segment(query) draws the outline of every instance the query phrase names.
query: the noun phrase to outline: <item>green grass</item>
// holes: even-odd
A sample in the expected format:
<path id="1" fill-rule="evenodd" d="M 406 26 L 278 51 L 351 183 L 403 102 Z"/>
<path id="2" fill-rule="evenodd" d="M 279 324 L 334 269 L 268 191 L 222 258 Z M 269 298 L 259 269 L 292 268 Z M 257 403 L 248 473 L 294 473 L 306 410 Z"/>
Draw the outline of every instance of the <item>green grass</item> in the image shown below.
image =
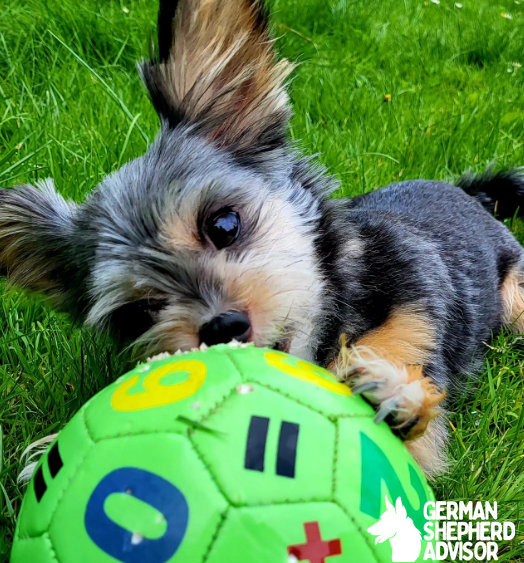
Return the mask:
<path id="1" fill-rule="evenodd" d="M 424 178 L 449 179 L 470 167 L 481 170 L 494 158 L 500 166 L 524 165 L 524 6 L 509 0 L 462 0 L 462 9 L 447 0 L 438 5 L 420 0 L 273 0 L 273 24 L 281 53 L 299 63 L 290 89 L 295 111 L 290 133 L 308 153 L 321 153 L 320 160 L 342 181 L 341 195 L 358 194 L 400 179 Z M 106 174 L 143 152 L 159 126 L 135 71 L 135 61 L 146 55 L 155 27 L 155 2 L 151 0 L 3 0 L 0 9 L 0 186 L 52 177 L 61 193 L 80 201 Z M 2 293 L 0 317 L 0 561 L 6 560 L 23 491 L 16 484 L 21 453 L 30 442 L 62 427 L 84 401 L 125 369 L 129 359 L 116 353 L 109 342 L 77 328 L 36 300 L 9 289 Z M 448 418 L 453 435 L 450 451 L 457 464 L 435 486 L 439 499 L 499 500 L 501 519 L 518 519 L 518 499 L 524 499 L 523 365 L 524 353 L 520 337 L 502 335 L 492 342 L 475 389 Z M 505 547 L 502 561 L 524 561 L 524 527 L 521 523 L 518 540 Z M 518 236 L 521 223 L 513 227 Z"/>

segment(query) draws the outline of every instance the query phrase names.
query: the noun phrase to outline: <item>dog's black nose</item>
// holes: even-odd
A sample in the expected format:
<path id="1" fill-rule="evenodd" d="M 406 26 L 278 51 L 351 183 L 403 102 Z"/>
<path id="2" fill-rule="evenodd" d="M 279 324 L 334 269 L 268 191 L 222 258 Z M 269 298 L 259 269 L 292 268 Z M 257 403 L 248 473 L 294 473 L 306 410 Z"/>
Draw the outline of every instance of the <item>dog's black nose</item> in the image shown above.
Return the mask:
<path id="1" fill-rule="evenodd" d="M 201 343 L 204 343 L 209 346 L 222 343 L 228 343 L 234 339 L 240 342 L 247 342 L 251 331 L 251 324 L 247 314 L 239 311 L 229 311 L 216 317 L 209 322 L 202 326 L 199 334 Z"/>

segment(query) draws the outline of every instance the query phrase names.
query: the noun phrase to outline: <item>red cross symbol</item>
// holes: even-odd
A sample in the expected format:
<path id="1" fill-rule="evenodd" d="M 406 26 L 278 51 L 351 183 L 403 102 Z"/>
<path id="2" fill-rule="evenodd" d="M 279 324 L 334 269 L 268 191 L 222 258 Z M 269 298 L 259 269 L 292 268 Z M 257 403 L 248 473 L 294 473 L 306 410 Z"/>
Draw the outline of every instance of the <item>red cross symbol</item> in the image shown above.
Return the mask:
<path id="1" fill-rule="evenodd" d="M 342 551 L 340 538 L 328 541 L 322 541 L 318 522 L 309 522 L 304 524 L 306 539 L 306 543 L 290 546 L 288 548 L 288 554 L 294 556 L 300 561 L 308 561 L 311 563 L 326 563 L 325 558 L 332 555 L 341 555 Z"/>

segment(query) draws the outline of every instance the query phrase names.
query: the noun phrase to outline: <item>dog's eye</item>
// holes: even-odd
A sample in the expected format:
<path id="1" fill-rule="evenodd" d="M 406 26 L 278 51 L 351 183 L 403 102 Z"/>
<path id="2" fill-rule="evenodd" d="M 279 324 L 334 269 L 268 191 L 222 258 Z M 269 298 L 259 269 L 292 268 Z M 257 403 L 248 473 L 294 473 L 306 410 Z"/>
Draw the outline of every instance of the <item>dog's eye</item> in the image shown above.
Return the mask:
<path id="1" fill-rule="evenodd" d="M 218 212 L 210 216 L 206 225 L 206 233 L 208 238 L 218 250 L 232 245 L 237 239 L 241 230 L 241 224 L 240 217 L 238 213 L 229 209 L 223 209 Z"/>

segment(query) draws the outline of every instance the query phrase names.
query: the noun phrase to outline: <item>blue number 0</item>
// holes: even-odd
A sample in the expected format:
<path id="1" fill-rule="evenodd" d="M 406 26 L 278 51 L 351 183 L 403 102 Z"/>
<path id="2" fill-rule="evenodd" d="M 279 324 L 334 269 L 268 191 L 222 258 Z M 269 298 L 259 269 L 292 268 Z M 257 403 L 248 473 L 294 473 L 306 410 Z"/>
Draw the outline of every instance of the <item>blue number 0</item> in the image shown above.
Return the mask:
<path id="1" fill-rule="evenodd" d="M 189 508 L 184 496 L 178 488 L 160 476 L 138 468 L 121 468 L 107 475 L 98 485 L 92 494 L 88 502 L 85 517 L 85 527 L 92 541 L 105 552 L 123 563 L 165 563 L 176 553 L 185 535 L 189 517 Z M 133 542 L 133 533 L 115 523 L 107 515 L 104 509 L 105 501 L 111 494 L 131 494 L 138 499 L 152 506 L 164 515 L 167 525 L 165 534 L 159 539 L 144 539 L 139 542 Z"/>

